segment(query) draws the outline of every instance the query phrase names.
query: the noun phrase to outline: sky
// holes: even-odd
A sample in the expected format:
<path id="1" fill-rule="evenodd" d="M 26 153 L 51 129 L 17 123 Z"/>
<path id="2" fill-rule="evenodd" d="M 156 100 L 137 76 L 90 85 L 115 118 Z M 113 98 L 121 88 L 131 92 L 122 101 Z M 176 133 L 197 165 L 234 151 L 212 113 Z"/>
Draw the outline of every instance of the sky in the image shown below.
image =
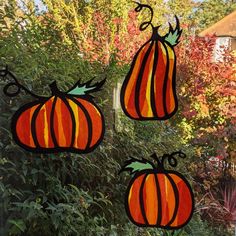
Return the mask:
<path id="1" fill-rule="evenodd" d="M 38 6 L 40 11 L 42 11 L 46 10 L 46 9 L 41 0 L 35 0 L 35 4 Z"/>
<path id="2" fill-rule="evenodd" d="M 34 0 L 35 3 L 38 7 L 40 12 L 41 11 L 45 11 L 46 9 L 46 8 L 42 2 L 42 0 Z M 17 0 L 18 3 L 21 8 L 24 9 L 24 6 L 25 0 Z M 0 1 L 1 3 L 1 0 Z"/>

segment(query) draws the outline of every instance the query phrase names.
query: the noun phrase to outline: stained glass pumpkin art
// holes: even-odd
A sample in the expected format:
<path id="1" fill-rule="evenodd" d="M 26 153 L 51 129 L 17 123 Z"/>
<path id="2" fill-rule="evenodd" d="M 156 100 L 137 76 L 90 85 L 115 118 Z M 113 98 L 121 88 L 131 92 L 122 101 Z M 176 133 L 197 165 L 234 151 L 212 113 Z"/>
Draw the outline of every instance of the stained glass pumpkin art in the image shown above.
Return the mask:
<path id="1" fill-rule="evenodd" d="M 177 171 L 165 169 L 164 164 L 166 158 L 172 167 L 176 167 L 177 163 L 176 155 L 183 157 L 186 155 L 181 152 L 176 152 L 169 155 L 163 155 L 161 162 L 154 153 L 152 156 L 156 159 L 158 164 L 156 166 L 150 161 L 144 159 L 140 160 L 133 158 L 127 161 L 121 171 L 130 171 L 133 176 L 129 184 L 125 197 L 125 206 L 128 217 L 135 225 L 142 227 L 154 227 L 173 230 L 178 229 L 186 225 L 190 220 L 192 216 L 194 207 L 194 199 L 192 190 L 190 185 L 184 176 Z"/>
<path id="2" fill-rule="evenodd" d="M 55 81 L 50 84 L 51 96 L 45 97 L 37 96 L 19 83 L 11 72 L 5 72 L 16 81 L 5 86 L 4 91 L 7 96 L 15 96 L 19 93 L 21 89 L 33 96 L 35 100 L 20 107 L 13 116 L 11 127 L 14 140 L 20 146 L 28 151 L 42 153 L 61 152 L 65 151 L 69 152 L 86 153 L 93 151 L 101 142 L 104 136 L 105 126 L 103 114 L 93 100 L 91 93 L 99 90 L 106 80 L 104 80 L 91 86 L 91 81 L 81 84 L 78 81 L 68 92 L 63 92 L 59 90 Z M 17 87 L 17 91 L 13 93 L 9 92 L 11 86 Z"/>
<path id="3" fill-rule="evenodd" d="M 150 21 L 144 22 L 140 25 L 140 30 L 145 30 L 148 26 L 152 26 L 152 35 L 150 39 L 140 47 L 134 57 L 129 71 L 122 85 L 120 99 L 122 108 L 125 114 L 129 117 L 136 120 L 165 120 L 171 118 L 176 112 L 178 108 L 178 104 L 176 92 L 176 56 L 174 48 L 178 43 L 182 32 L 177 16 L 176 18 L 176 26 L 174 30 L 170 23 L 169 31 L 166 35 L 162 36 L 157 32 L 160 26 L 154 27 L 152 23 L 153 15 L 153 9 L 148 5 L 137 3 L 139 6 L 134 9 L 138 12 L 147 7 L 151 12 L 151 17 Z"/>

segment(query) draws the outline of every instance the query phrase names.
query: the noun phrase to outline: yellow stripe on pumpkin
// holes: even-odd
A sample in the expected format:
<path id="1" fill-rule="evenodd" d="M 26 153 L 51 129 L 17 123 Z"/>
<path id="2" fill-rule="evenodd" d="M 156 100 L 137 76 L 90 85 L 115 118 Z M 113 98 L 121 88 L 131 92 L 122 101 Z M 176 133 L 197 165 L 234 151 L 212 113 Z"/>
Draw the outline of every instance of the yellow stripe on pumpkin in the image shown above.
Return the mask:
<path id="1" fill-rule="evenodd" d="M 47 115 L 45 105 L 43 105 L 41 109 L 42 113 L 43 111 L 44 117 L 44 131 L 43 135 L 44 133 L 44 139 L 46 149 L 48 147 L 49 135 L 48 128 Z"/>
<path id="2" fill-rule="evenodd" d="M 78 105 L 75 103 L 70 99 L 68 99 L 69 104 L 73 112 L 75 120 L 75 128 L 74 126 L 75 132 L 75 137 L 73 146 L 76 148 L 78 148 L 78 144 L 79 130 L 79 124 L 78 109 Z"/>
<path id="3" fill-rule="evenodd" d="M 57 102 L 56 106 L 57 104 L 55 111 L 57 113 L 58 123 L 58 129 L 60 136 L 60 140 L 57 141 L 61 141 L 59 143 L 59 146 L 66 146 L 66 140 L 63 128 L 63 122 L 61 114 L 62 114 L 61 108 L 62 102 L 63 101 L 59 98 L 58 97 L 56 104 Z"/>
<path id="4" fill-rule="evenodd" d="M 133 185 L 132 185 L 129 191 L 128 200 L 128 204 L 130 204 L 130 202 L 132 194 Z"/>
<path id="5" fill-rule="evenodd" d="M 166 43 L 164 43 L 167 48 L 168 52 L 169 59 L 174 59 L 175 57 L 173 49 Z"/>
<path id="6" fill-rule="evenodd" d="M 94 109 L 99 116 L 100 118 L 101 116 L 101 114 L 98 109 L 94 106 L 93 107 Z"/>
<path id="7" fill-rule="evenodd" d="M 167 50 L 164 46 L 163 43 L 160 43 L 161 48 L 162 52 L 166 57 L 167 54 Z M 166 44 L 165 43 L 165 45 L 166 45 Z"/>
<path id="8" fill-rule="evenodd" d="M 153 117 L 153 113 L 151 105 L 151 91 L 152 73 L 154 68 L 153 67 L 154 59 L 156 44 L 154 44 L 151 51 L 149 56 L 151 56 L 150 62 L 147 69 L 148 69 L 149 72 L 148 77 L 146 89 L 146 97 L 143 108 L 141 112 L 142 116 L 147 117 Z"/>

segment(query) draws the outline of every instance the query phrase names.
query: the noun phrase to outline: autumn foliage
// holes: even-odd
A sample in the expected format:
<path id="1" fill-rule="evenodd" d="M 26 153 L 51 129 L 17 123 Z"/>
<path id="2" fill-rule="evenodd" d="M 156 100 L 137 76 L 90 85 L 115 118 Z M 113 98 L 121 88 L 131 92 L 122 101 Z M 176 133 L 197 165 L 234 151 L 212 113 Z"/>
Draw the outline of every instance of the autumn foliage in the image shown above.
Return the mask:
<path id="1" fill-rule="evenodd" d="M 183 109 L 182 108 L 182 113 L 190 126 L 191 131 L 194 136 L 193 138 L 195 143 L 207 143 L 213 147 L 217 154 L 224 157 L 228 156 L 230 147 L 229 139 L 233 134 L 236 115 L 235 116 L 236 101 L 235 96 L 236 80 L 234 66 L 233 66 L 236 62 L 235 58 L 231 52 L 227 49 L 222 49 L 223 51 L 222 56 L 220 61 L 215 61 L 214 57 L 215 53 L 215 47 L 216 37 L 212 36 L 201 38 L 196 36 L 196 37 L 188 39 L 187 44 L 183 43 L 178 48 L 178 72 L 179 76 L 181 101 Z"/>
<path id="2" fill-rule="evenodd" d="M 0 234 L 7 235 L 105 235 L 145 235 L 169 235 L 164 231 L 145 229 L 138 229 L 129 222 L 124 210 L 124 192 L 127 187 L 127 176 L 118 176 L 120 166 L 130 155 L 139 158 L 146 157 L 154 150 L 161 154 L 167 151 L 183 149 L 187 155 L 186 161 L 181 162 L 178 171 L 185 174 L 193 188 L 196 207 L 193 218 L 187 227 L 177 234 L 206 236 L 217 235 L 215 236 L 229 235 L 226 228 L 219 230 L 220 224 L 215 224 L 201 210 L 205 205 L 213 207 L 216 201 L 208 194 L 216 189 L 220 178 L 224 178 L 224 174 L 236 175 L 232 170 L 229 174 L 225 164 L 230 163 L 236 158 L 236 143 L 235 139 L 236 125 L 236 81 L 234 69 L 235 59 L 229 50 L 226 49 L 221 61 L 213 61 L 215 37 L 200 38 L 192 32 L 197 28 L 197 32 L 201 30 L 198 26 L 198 16 L 192 17 L 195 8 L 200 9 L 204 4 L 196 5 L 195 1 L 148 1 L 154 8 L 156 25 L 162 23 L 161 32 L 168 33 L 167 19 L 174 25 L 174 10 L 178 14 L 183 32 L 180 42 L 175 48 L 177 57 L 177 76 L 176 81 L 179 110 L 169 121 L 134 122 L 120 114 L 119 121 L 111 105 L 114 85 L 118 82 L 122 82 L 130 67 L 133 57 L 137 51 L 151 36 L 151 28 L 140 33 L 139 26 L 147 12 L 137 14 L 133 9 L 135 4 L 124 0 L 104 1 L 106 0 L 84 1 L 44 0 L 48 14 L 36 12 L 33 1 L 25 1 L 25 13 L 20 10 L 16 0 L 9 4 L 4 0 L 0 10 L 0 24 L 1 28 L 0 53 L 1 66 L 7 64 L 25 86 L 36 93 L 47 96 L 50 92 L 48 85 L 55 79 L 61 91 L 67 91 L 79 78 L 84 82 L 94 77 L 98 81 L 106 76 L 107 80 L 103 91 L 94 99 L 104 113 L 107 122 L 104 142 L 91 154 L 81 155 L 65 153 L 56 155 L 42 155 L 32 154 L 23 150 L 14 143 L 10 129 L 10 118 L 21 105 L 33 100 L 23 92 L 16 98 L 9 99 L 1 92 L 1 124 L 0 131 L 2 156 L 0 166 L 1 170 L 0 207 L 1 216 Z M 214 197 L 229 198 L 227 194 L 221 195 L 216 190 Z M 120 129 L 114 129 L 113 118 L 120 124 Z M 235 212 L 235 206 L 230 206 L 231 212 Z M 3 86 L 9 81 L 2 81 Z M 224 203 L 217 200 L 224 208 Z M 212 222 L 212 229 L 207 223 Z M 223 9 L 224 4 L 218 6 Z"/>
<path id="3" fill-rule="evenodd" d="M 104 14 L 100 12 L 94 12 L 92 16 L 92 25 L 85 24 L 82 26 L 84 34 L 83 41 L 80 46 L 80 49 L 86 58 L 93 62 L 98 61 L 102 64 L 108 65 L 112 56 L 116 56 L 115 57 L 117 61 L 120 65 L 130 62 L 132 57 L 138 49 L 148 36 L 140 32 L 138 28 L 137 15 L 133 10 L 130 10 L 128 16 L 129 16 L 127 25 L 125 26 L 125 30 L 121 31 L 120 28 L 123 27 L 124 21 L 122 18 L 119 17 L 113 18 L 111 24 L 106 24 L 106 18 Z M 94 30 L 90 30 L 91 26 Z M 112 28 L 114 30 L 112 33 Z"/>

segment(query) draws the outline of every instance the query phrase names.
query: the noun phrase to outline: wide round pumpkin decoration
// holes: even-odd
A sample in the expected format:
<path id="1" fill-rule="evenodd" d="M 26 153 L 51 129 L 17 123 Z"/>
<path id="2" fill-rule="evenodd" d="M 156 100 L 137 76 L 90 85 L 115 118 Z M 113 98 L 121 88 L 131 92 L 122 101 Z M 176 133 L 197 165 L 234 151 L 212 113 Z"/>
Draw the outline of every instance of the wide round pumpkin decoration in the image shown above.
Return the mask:
<path id="1" fill-rule="evenodd" d="M 177 229 L 186 225 L 190 220 L 193 214 L 194 202 L 193 192 L 192 191 L 190 185 L 183 175 L 173 170 L 166 170 L 164 167 L 164 161 L 167 156 L 170 165 L 176 166 L 177 162 L 173 155 L 185 155 L 181 152 L 177 152 L 170 155 L 163 155 L 162 162 L 158 161 L 158 167 L 156 167 L 150 162 L 144 159 L 141 161 L 133 158 L 126 163 L 122 170 L 130 170 L 132 174 L 135 174 L 130 182 L 126 193 L 125 200 L 126 211 L 129 218 L 135 225 L 145 227 L 157 227 L 167 229 Z M 157 159 L 155 155 L 152 156 Z"/>
<path id="2" fill-rule="evenodd" d="M 4 92 L 9 96 L 16 96 L 20 91 L 21 88 L 38 99 L 21 107 L 14 115 L 12 119 L 12 129 L 13 137 L 17 144 L 28 151 L 44 153 L 68 151 L 68 152 L 85 153 L 91 152 L 93 150 L 99 145 L 103 138 L 105 129 L 104 118 L 101 111 L 93 101 L 93 97 L 87 93 L 97 91 L 104 84 L 105 80 L 90 86 L 91 81 L 84 84 L 77 83 L 72 89 L 67 92 L 61 92 L 54 81 L 50 86 L 52 95 L 49 97 L 41 97 L 34 94 L 26 88 L 19 84 L 15 77 L 14 77 L 9 71 L 8 73 L 15 81 L 14 83 L 10 83 L 5 87 Z M 9 93 L 9 88 L 14 85 L 19 89 L 14 93 Z"/>
<path id="3" fill-rule="evenodd" d="M 158 29 L 161 26 L 155 27 L 152 25 L 153 11 L 150 6 L 137 3 L 138 7 L 134 9 L 138 12 L 141 11 L 144 7 L 151 9 L 151 20 L 141 23 L 140 30 L 144 30 L 151 24 L 153 33 L 151 37 L 138 51 L 134 57 L 129 71 L 123 83 L 121 90 L 121 97 L 120 95 L 122 109 L 127 116 L 136 120 L 164 120 L 168 119 L 174 115 L 178 108 L 178 103 L 176 93 L 176 56 L 174 50 L 174 46 L 178 44 L 178 41 L 182 31 L 180 28 L 178 19 L 176 16 L 176 27 L 174 31 L 171 25 L 168 33 L 164 36 L 159 36 Z"/>

